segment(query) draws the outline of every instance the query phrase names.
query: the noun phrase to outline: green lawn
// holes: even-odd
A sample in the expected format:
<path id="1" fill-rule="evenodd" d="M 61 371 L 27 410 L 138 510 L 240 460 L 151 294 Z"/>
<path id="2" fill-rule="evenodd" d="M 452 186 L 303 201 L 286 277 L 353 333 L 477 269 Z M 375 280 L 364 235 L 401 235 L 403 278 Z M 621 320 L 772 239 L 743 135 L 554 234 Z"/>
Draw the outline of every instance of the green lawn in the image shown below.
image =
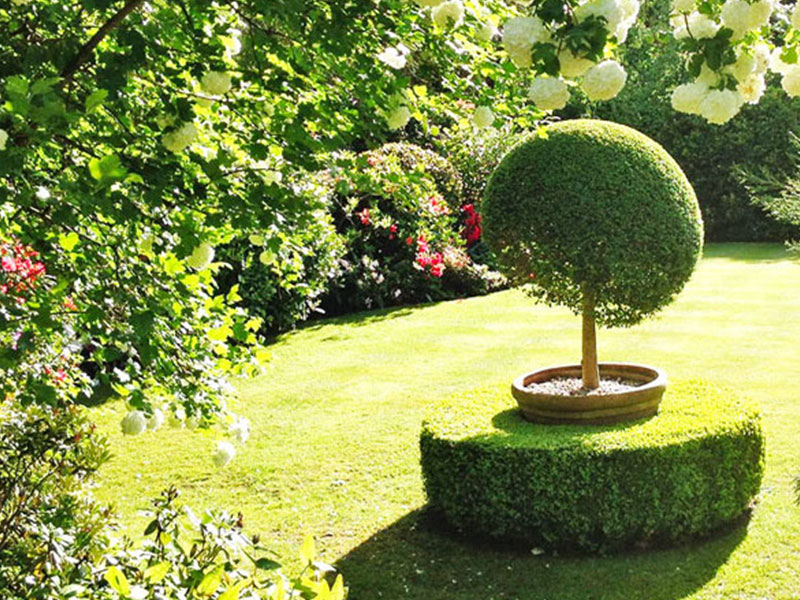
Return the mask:
<path id="1" fill-rule="evenodd" d="M 98 496 L 117 503 L 133 536 L 144 522 L 136 511 L 170 482 L 183 489 L 185 500 L 196 508 L 216 506 L 243 512 L 248 530 L 261 533 L 283 556 L 294 557 L 305 533 L 315 534 L 324 559 L 338 564 L 351 588 L 351 600 L 411 598 L 417 600 L 561 599 L 800 598 L 800 509 L 793 503 L 792 478 L 800 469 L 800 350 L 800 265 L 791 261 L 781 246 L 770 245 L 712 245 L 682 296 L 657 318 L 630 330 L 599 331 L 600 360 L 634 361 L 663 366 L 672 379 L 698 377 L 727 382 L 752 394 L 763 406 L 767 439 L 767 468 L 759 502 L 748 523 L 713 540 L 671 550 L 593 558 L 536 556 L 525 550 L 485 546 L 454 538 L 438 528 L 425 511 L 416 444 L 425 405 L 444 394 L 492 381 L 506 381 L 534 367 L 576 360 L 580 349 L 580 321 L 566 311 L 535 305 L 518 291 L 434 305 L 368 314 L 317 324 L 285 337 L 274 346 L 274 359 L 266 376 L 242 384 L 238 411 L 253 421 L 253 436 L 228 468 L 217 472 L 209 462 L 213 439 L 202 434 L 164 430 L 138 438 L 123 438 L 117 430 L 124 408 L 119 402 L 93 409 L 98 422 L 110 433 L 114 459 L 103 469 Z"/>

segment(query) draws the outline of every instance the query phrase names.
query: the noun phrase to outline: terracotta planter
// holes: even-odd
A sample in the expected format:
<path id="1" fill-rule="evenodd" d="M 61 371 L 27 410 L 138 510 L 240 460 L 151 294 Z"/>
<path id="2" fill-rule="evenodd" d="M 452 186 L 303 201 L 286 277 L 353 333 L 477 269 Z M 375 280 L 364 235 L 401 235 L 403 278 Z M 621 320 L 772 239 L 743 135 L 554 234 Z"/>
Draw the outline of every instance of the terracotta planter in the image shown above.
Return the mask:
<path id="1" fill-rule="evenodd" d="M 626 392 L 577 396 L 537 393 L 527 388 L 528 384 L 544 382 L 557 377 L 581 377 L 581 365 L 558 366 L 539 370 L 518 377 L 512 384 L 512 393 L 526 419 L 533 422 L 549 424 L 606 424 L 639 419 L 656 414 L 667 383 L 666 374 L 659 369 L 642 365 L 622 363 L 600 363 L 600 379 L 619 378 L 641 382 L 639 386 Z"/>

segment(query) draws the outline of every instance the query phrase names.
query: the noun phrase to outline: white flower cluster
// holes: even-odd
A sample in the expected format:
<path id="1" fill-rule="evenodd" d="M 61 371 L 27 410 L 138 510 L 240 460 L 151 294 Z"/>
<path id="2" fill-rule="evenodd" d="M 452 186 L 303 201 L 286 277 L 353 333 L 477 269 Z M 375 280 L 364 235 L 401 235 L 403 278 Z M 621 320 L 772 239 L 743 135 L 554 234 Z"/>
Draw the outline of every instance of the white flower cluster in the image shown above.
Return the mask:
<path id="1" fill-rule="evenodd" d="M 214 248 L 208 243 L 203 242 L 196 247 L 195 248 L 192 253 L 186 260 L 187 264 L 191 267 L 197 270 L 202 270 L 208 267 L 213 261 L 215 254 Z"/>
<path id="2" fill-rule="evenodd" d="M 615 97 L 625 85 L 627 75 L 623 67 L 618 62 L 611 60 L 606 60 L 590 67 L 582 73 L 583 77 L 581 87 L 591 101 L 599 101 L 608 100 Z M 529 97 L 539 109 L 547 111 L 563 109 L 570 97 L 570 93 L 566 83 L 562 78 L 542 76 L 535 78 L 529 89 Z M 580 71 L 576 68 L 572 73 Z"/>
<path id="3" fill-rule="evenodd" d="M 168 133 L 163 136 L 163 144 L 167 150 L 176 153 L 182 152 L 185 149 L 194 141 L 198 134 L 197 128 L 191 123 L 184 123 L 178 128 Z"/>
<path id="4" fill-rule="evenodd" d="M 550 35 L 541 19 L 535 17 L 515 17 L 505 22 L 503 26 L 503 45 L 513 63 L 518 67 L 523 68 L 530 67 L 532 63 L 531 51 L 535 43 L 550 41 Z"/>
<path id="5" fill-rule="evenodd" d="M 446 28 L 450 27 L 455 28 L 462 24 L 464 15 L 464 7 L 461 0 L 447 0 L 435 6 L 432 10 L 432 16 L 433 20 L 439 27 Z"/>
<path id="6" fill-rule="evenodd" d="M 155 408 L 149 418 L 143 411 L 137 410 L 130 410 L 121 421 L 121 430 L 124 435 L 138 435 L 147 430 L 154 431 L 158 430 L 163 424 L 165 419 L 165 415 L 161 409 Z"/>
<path id="7" fill-rule="evenodd" d="M 225 94 L 231 89 L 232 83 L 230 74 L 225 72 L 210 71 L 205 74 L 201 80 L 201 88 L 208 94 L 216 96 L 221 96 Z"/>
<path id="8" fill-rule="evenodd" d="M 408 107 L 403 105 L 397 107 L 386 116 L 387 123 L 390 129 L 395 130 L 405 127 L 411 117 L 411 113 Z"/>
<path id="9" fill-rule="evenodd" d="M 465 10 L 461 0 L 414 0 L 422 8 L 432 8 L 431 15 L 433 20 L 439 27 L 446 28 L 454 28 L 462 25 Z"/>
<path id="10" fill-rule="evenodd" d="M 640 6 L 638 0 L 593 0 L 580 4 L 575 11 L 575 15 L 579 21 L 591 16 L 605 18 L 607 28 L 611 36 L 615 37 L 618 43 L 624 43 L 630 29 L 635 22 L 639 12 Z"/>
<path id="11" fill-rule="evenodd" d="M 762 42 L 751 48 L 740 48 L 736 62 L 726 66 L 719 75 L 704 65 L 696 81 L 678 86 L 672 93 L 671 102 L 674 109 L 683 113 L 701 115 L 707 122 L 715 124 L 724 124 L 734 117 L 745 103 L 757 104 L 765 90 L 765 75 L 768 69 L 779 72 L 775 67 L 775 58 L 780 62 L 779 56 L 771 56 L 769 47 Z M 737 83 L 736 89 L 715 89 L 720 83 L 722 76 L 732 76 Z M 784 82 L 788 81 L 785 74 Z"/>
<path id="12" fill-rule="evenodd" d="M 673 15 L 671 19 L 676 39 L 683 39 L 687 38 L 702 39 L 714 37 L 719 30 L 723 26 L 733 31 L 732 41 L 740 40 L 751 31 L 757 30 L 768 24 L 770 18 L 775 8 L 775 0 L 761 0 L 751 3 L 744 0 L 728 0 L 723 4 L 720 14 L 720 23 L 696 10 L 695 0 L 673 0 Z"/>
<path id="13" fill-rule="evenodd" d="M 400 44 L 395 47 L 387 47 L 382 52 L 377 55 L 378 59 L 390 67 L 398 70 L 405 67 L 409 50 L 405 45 Z"/>
<path id="14" fill-rule="evenodd" d="M 6 145 L 9 137 L 8 133 L 4 130 L 0 128 L 0 151 L 2 151 L 6 149 Z"/>
<path id="15" fill-rule="evenodd" d="M 490 107 L 486 106 L 480 106 L 475 109 L 472 120 L 475 127 L 481 128 L 490 127 L 494 121 L 495 117 Z"/>

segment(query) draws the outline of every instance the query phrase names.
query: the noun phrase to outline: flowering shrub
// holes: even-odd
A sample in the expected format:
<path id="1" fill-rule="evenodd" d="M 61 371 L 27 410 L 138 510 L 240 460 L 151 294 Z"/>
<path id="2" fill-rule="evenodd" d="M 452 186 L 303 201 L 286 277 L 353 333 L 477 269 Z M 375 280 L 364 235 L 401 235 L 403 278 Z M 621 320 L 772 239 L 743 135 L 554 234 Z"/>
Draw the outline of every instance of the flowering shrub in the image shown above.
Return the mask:
<path id="1" fill-rule="evenodd" d="M 345 241 L 346 252 L 341 261 L 341 275 L 334 282 L 322 305 L 329 312 L 334 313 L 435 300 L 453 297 L 457 292 L 448 286 L 448 271 L 474 271 L 473 263 L 464 252 L 465 243 L 458 230 L 461 183 L 456 172 L 446 160 L 431 152 L 409 144 L 389 144 L 381 148 L 355 156 L 342 154 L 334 167 L 322 176 L 330 189 L 330 209 L 336 229 Z M 465 260 L 447 261 L 446 256 L 462 255 Z"/>

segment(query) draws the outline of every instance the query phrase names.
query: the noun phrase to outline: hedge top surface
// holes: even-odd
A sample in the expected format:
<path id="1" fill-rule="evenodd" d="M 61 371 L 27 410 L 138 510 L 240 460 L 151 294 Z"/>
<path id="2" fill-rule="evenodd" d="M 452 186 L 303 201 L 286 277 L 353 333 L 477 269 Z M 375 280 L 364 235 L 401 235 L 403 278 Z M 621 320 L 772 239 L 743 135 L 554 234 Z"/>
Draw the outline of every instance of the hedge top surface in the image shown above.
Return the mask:
<path id="1" fill-rule="evenodd" d="M 703 230 L 701 215 L 693 189 L 677 163 L 655 141 L 628 127 L 604 121 L 581 119 L 551 124 L 542 135 L 530 137 L 506 154 L 487 184 L 482 205 L 485 239 L 496 254 L 502 270 L 516 284 L 532 283 L 532 294 L 550 304 L 565 305 L 576 313 L 581 311 L 584 292 L 592 295 L 596 306 L 594 315 L 600 325 L 617 326 L 633 325 L 668 304 L 689 279 L 702 249 Z"/>
<path id="2" fill-rule="evenodd" d="M 552 450 L 569 450 L 588 453 L 608 452 L 620 449 L 628 450 L 670 446 L 706 437 L 711 433 L 738 432 L 760 419 L 757 407 L 753 402 L 732 392 L 701 380 L 690 380 L 671 384 L 667 389 L 658 414 L 652 418 L 631 422 L 605 426 L 539 425 L 524 420 L 506 383 L 487 386 L 449 396 L 430 408 L 423 423 L 423 434 L 453 442 L 470 443 L 508 448 Z"/>

